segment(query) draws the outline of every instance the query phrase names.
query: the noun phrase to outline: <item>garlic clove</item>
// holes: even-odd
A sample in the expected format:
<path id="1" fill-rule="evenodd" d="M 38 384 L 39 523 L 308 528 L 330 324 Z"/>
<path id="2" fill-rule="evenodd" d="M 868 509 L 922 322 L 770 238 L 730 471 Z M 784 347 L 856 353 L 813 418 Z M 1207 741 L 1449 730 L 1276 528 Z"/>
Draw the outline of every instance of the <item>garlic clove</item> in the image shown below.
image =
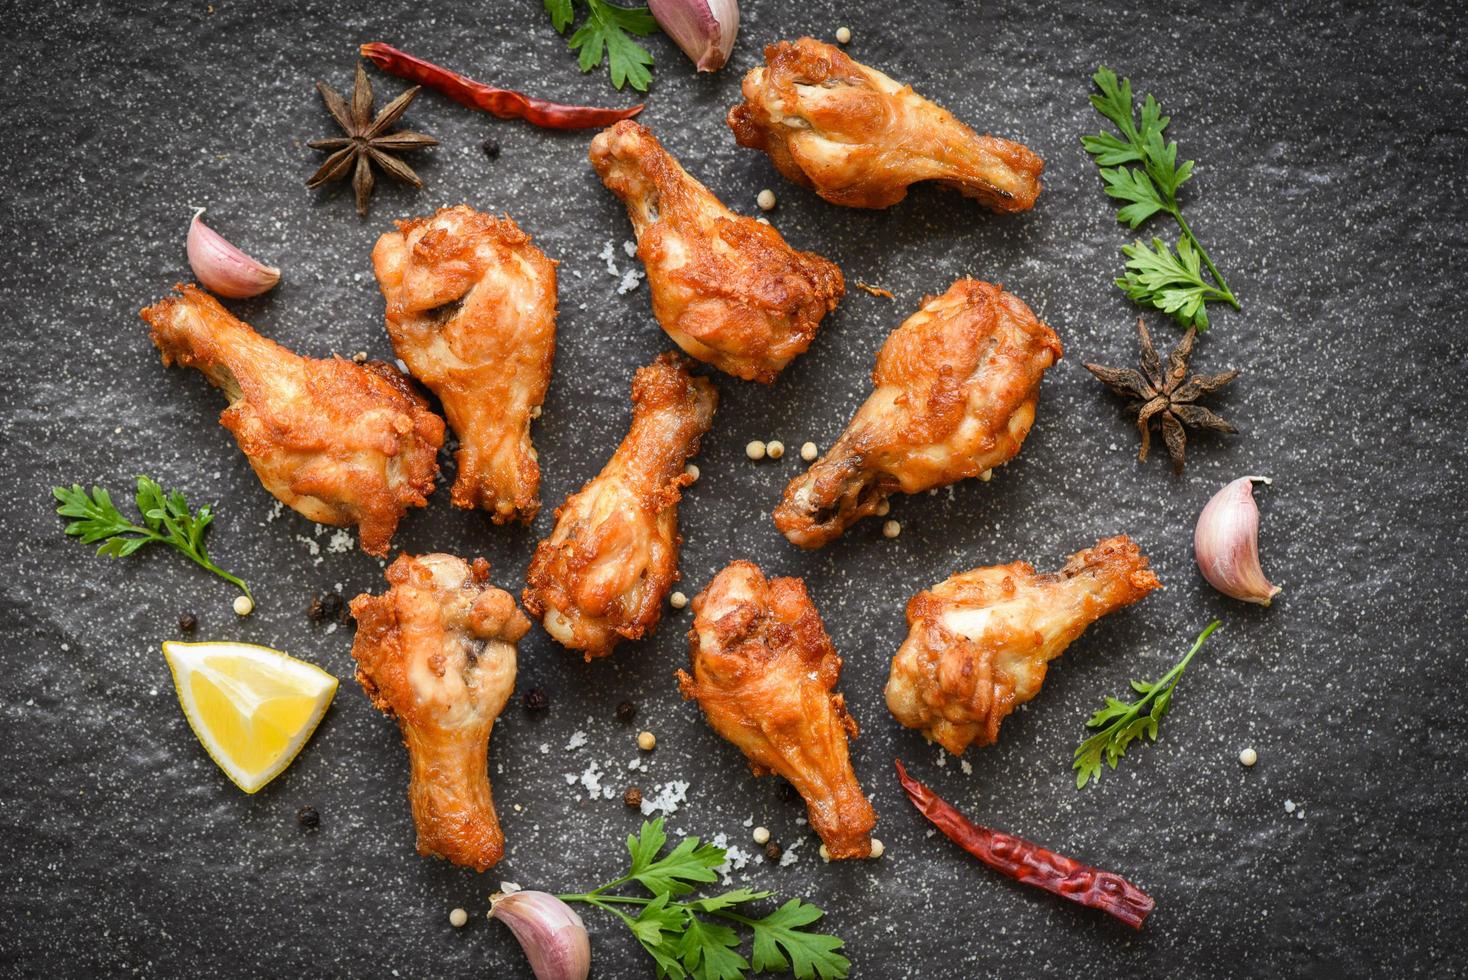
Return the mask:
<path id="1" fill-rule="evenodd" d="M 649 8 L 661 28 L 695 64 L 698 71 L 715 72 L 725 64 L 737 36 L 739 25 L 739 10 L 737 0 L 649 0 Z"/>
<path id="2" fill-rule="evenodd" d="M 586 980 L 590 966 L 590 946 L 587 932 L 581 919 L 573 909 L 554 895 L 545 892 L 519 890 L 492 895 L 489 918 L 500 920 L 511 929 L 525 952 L 536 980 Z"/>
<path id="3" fill-rule="evenodd" d="M 1219 591 L 1233 598 L 1266 606 L 1282 589 L 1267 580 L 1261 569 L 1258 550 L 1259 512 L 1251 489 L 1255 480 L 1269 485 L 1272 480 L 1259 476 L 1245 476 L 1226 485 L 1213 496 L 1200 514 L 1195 529 L 1195 559 L 1205 579 Z"/>
<path id="4" fill-rule="evenodd" d="M 247 298 L 266 292 L 277 284 L 280 278 L 280 270 L 262 263 L 243 252 L 201 221 L 204 208 L 198 208 L 195 213 L 189 227 L 187 238 L 187 253 L 189 264 L 200 283 L 214 293 L 229 298 Z"/>

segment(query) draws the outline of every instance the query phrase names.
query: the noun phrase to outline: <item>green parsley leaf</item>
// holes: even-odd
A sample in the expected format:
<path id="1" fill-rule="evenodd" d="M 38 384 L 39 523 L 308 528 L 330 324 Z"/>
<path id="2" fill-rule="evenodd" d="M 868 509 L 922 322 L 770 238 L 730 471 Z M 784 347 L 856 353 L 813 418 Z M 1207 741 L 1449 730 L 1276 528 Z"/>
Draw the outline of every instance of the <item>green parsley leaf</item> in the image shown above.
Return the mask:
<path id="1" fill-rule="evenodd" d="M 1094 779 L 1099 780 L 1103 770 L 1103 760 L 1114 770 L 1132 741 L 1143 736 L 1155 742 L 1159 724 L 1170 708 L 1175 687 L 1188 664 L 1221 622 L 1215 619 L 1197 638 L 1192 648 L 1166 675 L 1154 682 L 1131 680 L 1130 686 L 1140 696 L 1135 702 L 1125 703 L 1107 696 L 1105 707 L 1097 711 L 1087 722 L 1087 727 L 1101 730 L 1083 741 L 1074 752 L 1073 769 L 1077 771 L 1076 783 L 1078 790 Z"/>
<path id="2" fill-rule="evenodd" d="M 734 929 L 725 925 L 707 923 L 690 914 L 683 936 L 678 945 L 678 952 L 682 965 L 692 976 L 703 980 L 742 980 L 750 963 L 738 951 L 740 940 Z"/>
<path id="3" fill-rule="evenodd" d="M 574 18 L 573 0 L 543 0 L 543 7 L 551 19 L 554 29 L 559 33 L 564 33 Z"/>
<path id="4" fill-rule="evenodd" d="M 1097 163 L 1106 194 L 1124 203 L 1117 213 L 1118 221 L 1133 229 L 1159 214 L 1171 215 L 1181 232 L 1176 255 L 1164 241 L 1154 237 L 1151 251 L 1139 242 L 1123 248 L 1128 272 L 1115 282 L 1134 302 L 1172 314 L 1182 325 L 1208 329 L 1205 303 L 1222 301 L 1239 309 L 1239 302 L 1183 217 L 1176 193 L 1193 175 L 1194 161 L 1177 162 L 1178 144 L 1163 137 L 1170 120 L 1150 93 L 1137 112 L 1129 79 L 1120 79 L 1104 65 L 1092 78 L 1097 90 L 1089 99 L 1096 110 L 1116 127 L 1116 131 L 1081 136 L 1081 144 Z M 1204 278 L 1204 265 L 1210 278 Z"/>
<path id="5" fill-rule="evenodd" d="M 802 928 L 820 918 L 824 914 L 819 908 L 796 899 L 791 899 L 770 915 L 749 923 L 754 930 L 753 961 L 755 971 L 776 971 L 793 970 L 797 980 L 807 980 L 818 975 L 823 980 L 847 977 L 850 966 L 849 960 L 837 952 L 844 944 L 838 937 L 802 932 Z"/>
<path id="6" fill-rule="evenodd" d="M 213 519 L 212 509 L 206 505 L 192 513 L 183 494 L 177 491 L 166 494 L 158 483 L 145 476 L 138 476 L 135 501 L 143 523 L 135 524 L 120 512 L 105 489 L 95 486 L 89 495 L 80 485 L 53 488 L 53 495 L 59 503 L 56 514 L 70 519 L 64 530 L 67 535 L 78 537 L 85 545 L 101 542 L 97 554 L 115 557 L 128 557 L 149 543 L 163 543 L 183 553 L 197 564 L 236 586 L 247 596 L 252 596 L 245 581 L 219 568 L 211 559 L 204 543 L 204 533 Z"/>
<path id="7" fill-rule="evenodd" d="M 734 980 L 752 972 L 794 971 L 797 980 L 842 980 L 848 976 L 851 963 L 837 951 L 845 944 L 837 937 L 803 930 L 824 914 L 815 906 L 794 898 L 763 918 L 755 919 L 733 909 L 771 896 L 770 892 L 740 888 L 688 901 L 675 900 L 694 891 L 690 882 L 701 883 L 716 880 L 715 869 L 727 862 L 726 850 L 689 837 L 664 856 L 658 856 L 667 842 L 663 818 L 644 822 L 638 833 L 626 839 L 631 865 L 625 875 L 589 892 L 558 895 L 562 901 L 591 905 L 620 918 L 655 962 L 657 976 L 701 980 Z M 753 932 L 752 962 L 743 954 L 737 926 Z M 614 894 L 615 890 L 634 882 L 644 887 L 653 898 Z M 620 910 L 626 905 L 641 906 L 635 917 Z M 704 914 L 733 925 L 706 921 Z"/>
<path id="8" fill-rule="evenodd" d="M 568 40 L 568 48 L 578 52 L 579 66 L 583 72 L 589 72 L 607 62 L 612 84 L 620 90 L 628 83 L 637 91 L 646 92 L 651 80 L 650 67 L 655 63 L 652 54 L 628 35 L 647 36 L 659 28 L 648 7 L 623 7 L 605 0 L 583 0 L 588 16 Z M 558 33 L 564 33 L 574 20 L 574 0 L 543 0 L 543 5 Z"/>

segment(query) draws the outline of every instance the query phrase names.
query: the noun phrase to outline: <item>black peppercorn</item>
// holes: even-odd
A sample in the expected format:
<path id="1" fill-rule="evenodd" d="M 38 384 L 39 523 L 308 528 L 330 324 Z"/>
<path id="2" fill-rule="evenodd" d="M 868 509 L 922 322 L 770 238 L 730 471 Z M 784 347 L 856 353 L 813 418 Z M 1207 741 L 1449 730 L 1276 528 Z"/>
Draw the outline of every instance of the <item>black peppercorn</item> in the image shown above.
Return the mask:
<path id="1" fill-rule="evenodd" d="M 180 631 L 188 633 L 195 631 L 198 625 L 197 617 L 192 612 L 185 612 L 178 617 L 178 627 Z"/>
<path id="2" fill-rule="evenodd" d="M 314 596 L 309 604 L 306 613 L 309 620 L 313 622 L 320 622 L 326 618 L 321 596 Z"/>
<path id="3" fill-rule="evenodd" d="M 640 790 L 637 786 L 632 786 L 627 788 L 623 795 L 623 801 L 626 806 L 630 808 L 639 808 L 642 802 L 642 794 Z"/>
<path id="4" fill-rule="evenodd" d="M 635 717 L 637 713 L 637 708 L 631 701 L 623 701 L 616 707 L 615 716 L 618 721 L 625 723 L 632 721 Z"/>
<path id="5" fill-rule="evenodd" d="M 780 860 L 782 853 L 782 849 L 778 843 L 774 841 L 770 841 L 765 847 L 764 852 L 767 860 L 771 862 L 776 862 Z"/>
<path id="6" fill-rule="evenodd" d="M 300 826 L 309 830 L 314 830 L 320 825 L 320 816 L 318 811 L 312 806 L 308 804 L 301 807 L 297 812 L 297 819 Z"/>
<path id="7" fill-rule="evenodd" d="M 549 699 L 543 690 L 539 688 L 532 688 L 524 695 L 524 704 L 526 709 L 533 712 L 537 712 L 545 710 L 549 704 Z"/>
<path id="8" fill-rule="evenodd" d="M 343 599 L 341 595 L 333 591 L 324 594 L 321 598 L 322 610 L 325 617 L 340 619 L 344 606 Z"/>
<path id="9" fill-rule="evenodd" d="M 498 158 L 500 154 L 500 146 L 498 142 L 487 139 L 481 144 L 481 148 L 488 159 L 493 160 Z"/>

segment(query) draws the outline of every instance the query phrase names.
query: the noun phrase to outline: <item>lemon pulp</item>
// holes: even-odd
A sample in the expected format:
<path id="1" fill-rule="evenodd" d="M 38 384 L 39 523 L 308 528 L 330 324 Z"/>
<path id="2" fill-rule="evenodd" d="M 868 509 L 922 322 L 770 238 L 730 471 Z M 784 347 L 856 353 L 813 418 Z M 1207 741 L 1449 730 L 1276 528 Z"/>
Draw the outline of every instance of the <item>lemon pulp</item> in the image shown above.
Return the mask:
<path id="1" fill-rule="evenodd" d="M 182 643 L 168 640 L 163 646 L 183 712 L 202 745 L 227 776 L 246 793 L 257 792 L 290 764 L 320 722 L 338 686 L 336 678 L 318 668 L 274 649 L 248 644 L 228 642 Z"/>

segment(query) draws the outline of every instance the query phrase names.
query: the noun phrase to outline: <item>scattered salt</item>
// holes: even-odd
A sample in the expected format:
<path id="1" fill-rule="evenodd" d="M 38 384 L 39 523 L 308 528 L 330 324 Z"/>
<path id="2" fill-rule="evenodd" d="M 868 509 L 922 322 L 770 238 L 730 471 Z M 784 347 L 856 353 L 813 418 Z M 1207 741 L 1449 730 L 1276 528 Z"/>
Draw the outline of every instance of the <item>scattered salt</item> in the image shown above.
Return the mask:
<path id="1" fill-rule="evenodd" d="M 628 269 L 622 276 L 617 289 L 618 295 L 622 295 L 636 288 L 640 280 L 645 277 L 645 273 L 641 270 L 635 269 Z"/>
<path id="2" fill-rule="evenodd" d="M 332 553 L 344 553 L 351 550 L 355 544 L 352 534 L 344 529 L 338 529 L 332 535 L 327 544 L 327 550 Z"/>
<path id="3" fill-rule="evenodd" d="M 630 257 L 635 257 L 637 252 L 637 244 L 631 240 L 625 240 L 623 244 L 623 249 L 626 255 Z"/>
<path id="4" fill-rule="evenodd" d="M 539 750 L 541 754 L 549 754 L 550 750 L 550 746 L 549 743 L 541 743 L 539 746 Z"/>
<path id="5" fill-rule="evenodd" d="M 799 860 L 799 856 L 795 852 L 805 841 L 798 839 L 791 843 L 784 849 L 779 862 L 779 867 L 785 867 L 795 863 Z"/>
<path id="6" fill-rule="evenodd" d="M 573 751 L 587 744 L 588 740 L 587 734 L 582 730 L 577 729 L 573 734 L 565 746 L 565 751 Z"/>
<path id="7" fill-rule="evenodd" d="M 970 762 L 965 759 L 960 759 L 960 765 L 962 772 L 966 775 L 971 775 L 973 770 Z"/>
<path id="8" fill-rule="evenodd" d="M 611 241 L 607 241 L 598 256 L 606 262 L 606 267 L 608 274 L 614 277 L 619 277 L 621 273 L 614 260 L 615 255 L 614 246 Z"/>
<path id="9" fill-rule="evenodd" d="M 690 785 L 687 781 L 674 780 L 658 786 L 652 795 L 645 794 L 641 804 L 641 812 L 645 817 L 659 811 L 669 815 L 676 812 L 680 804 L 686 801 L 686 794 Z"/>

